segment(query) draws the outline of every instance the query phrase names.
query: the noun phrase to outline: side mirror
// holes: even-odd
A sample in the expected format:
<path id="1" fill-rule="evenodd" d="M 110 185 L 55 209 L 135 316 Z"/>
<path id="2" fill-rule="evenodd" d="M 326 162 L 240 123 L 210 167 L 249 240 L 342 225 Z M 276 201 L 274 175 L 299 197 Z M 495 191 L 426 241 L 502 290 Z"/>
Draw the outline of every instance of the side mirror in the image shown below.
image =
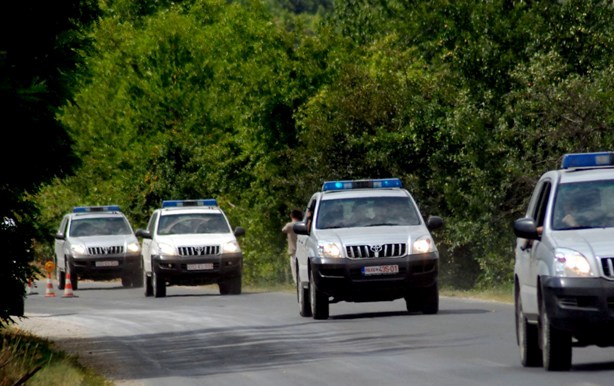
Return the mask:
<path id="1" fill-rule="evenodd" d="M 137 229 L 137 230 L 135 233 L 136 236 L 148 239 L 151 239 L 152 237 L 151 233 L 149 230 L 141 229 Z"/>
<path id="2" fill-rule="evenodd" d="M 60 240 L 65 240 L 65 234 L 62 232 L 57 232 L 54 236 L 55 239 Z"/>
<path id="3" fill-rule="evenodd" d="M 298 222 L 294 223 L 293 228 L 294 232 L 298 235 L 308 235 L 309 233 L 309 231 L 305 222 L 301 221 L 296 221 Z"/>
<path id="4" fill-rule="evenodd" d="M 429 230 L 433 230 L 441 228 L 443 225 L 443 220 L 441 217 L 437 216 L 429 216 L 426 223 L 427 227 Z"/>
<path id="5" fill-rule="evenodd" d="M 516 220 L 513 225 L 514 232 L 517 237 L 522 238 L 533 240 L 539 239 L 539 234 L 538 234 L 534 219 L 529 217 L 525 217 Z"/>
<path id="6" fill-rule="evenodd" d="M 239 226 L 237 226 L 234 231 L 235 238 L 236 237 L 244 236 L 245 234 L 245 229 L 243 227 Z"/>

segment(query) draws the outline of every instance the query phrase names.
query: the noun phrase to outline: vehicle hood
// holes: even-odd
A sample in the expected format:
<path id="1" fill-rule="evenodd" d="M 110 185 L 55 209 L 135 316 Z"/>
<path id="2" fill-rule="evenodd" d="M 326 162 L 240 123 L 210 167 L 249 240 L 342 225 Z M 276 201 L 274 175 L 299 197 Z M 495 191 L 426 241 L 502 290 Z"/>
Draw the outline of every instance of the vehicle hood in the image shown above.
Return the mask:
<path id="1" fill-rule="evenodd" d="M 156 240 L 160 243 L 165 243 L 170 245 L 181 246 L 210 245 L 220 245 L 235 240 L 234 234 L 228 233 L 222 233 L 218 234 L 212 233 L 214 234 L 207 234 L 204 236 L 201 234 L 169 235 L 161 236 L 157 235 Z"/>
<path id="2" fill-rule="evenodd" d="M 428 231 L 424 225 L 418 225 L 416 226 L 379 226 L 367 227 L 345 228 L 320 230 L 316 230 L 318 241 L 324 241 L 337 242 L 346 245 L 371 244 L 408 243 L 414 240 L 425 235 L 429 235 Z"/>
<path id="3" fill-rule="evenodd" d="M 592 229 L 572 230 L 553 232 L 552 237 L 554 247 L 560 247 L 572 249 L 582 253 L 586 256 L 614 256 L 614 228 L 596 228 Z"/>
<path id="4" fill-rule="evenodd" d="M 124 245 L 125 246 L 130 243 L 138 243 L 138 239 L 133 235 L 106 235 L 102 236 L 96 235 L 95 236 L 73 237 L 71 239 L 71 244 L 80 244 L 86 246 L 95 246 L 99 247 L 110 246 Z"/>

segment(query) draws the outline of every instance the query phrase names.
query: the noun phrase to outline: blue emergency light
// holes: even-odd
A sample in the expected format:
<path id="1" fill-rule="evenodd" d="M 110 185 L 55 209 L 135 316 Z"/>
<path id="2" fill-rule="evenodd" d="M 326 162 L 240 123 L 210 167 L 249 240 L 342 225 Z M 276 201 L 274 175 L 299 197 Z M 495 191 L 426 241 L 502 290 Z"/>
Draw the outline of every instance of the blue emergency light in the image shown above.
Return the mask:
<path id="1" fill-rule="evenodd" d="M 354 180 L 328 181 L 324 183 L 322 187 L 322 191 L 335 191 L 342 190 L 361 189 L 394 188 L 398 188 L 402 187 L 401 179 L 397 178 L 388 178 L 386 179 L 376 179 Z"/>
<path id="2" fill-rule="evenodd" d="M 108 205 L 104 206 L 83 206 L 73 207 L 73 213 L 77 213 L 98 212 L 113 212 L 113 211 L 117 212 L 121 211 L 119 206 L 117 205 Z"/>
<path id="3" fill-rule="evenodd" d="M 565 154 L 563 157 L 561 167 L 563 169 L 608 166 L 614 165 L 614 152 L 594 152 L 592 153 L 575 153 Z"/>
<path id="4" fill-rule="evenodd" d="M 206 206 L 218 206 L 216 199 L 197 199 L 195 200 L 164 200 L 162 206 L 163 208 L 176 207 L 183 207 Z"/>

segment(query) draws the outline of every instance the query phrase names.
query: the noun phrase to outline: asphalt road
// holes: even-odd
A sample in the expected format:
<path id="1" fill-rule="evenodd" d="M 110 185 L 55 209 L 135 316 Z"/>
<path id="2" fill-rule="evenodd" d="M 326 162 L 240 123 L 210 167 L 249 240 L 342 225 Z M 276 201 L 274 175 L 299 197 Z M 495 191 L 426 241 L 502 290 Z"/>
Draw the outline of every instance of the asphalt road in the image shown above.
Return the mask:
<path id="1" fill-rule="evenodd" d="M 26 318 L 22 322 L 23 328 L 53 340 L 61 347 L 78 355 L 85 364 L 96 367 L 119 385 L 173 386 L 196 385 L 248 385 L 252 386 L 313 385 L 361 386 L 366 385 L 490 386 L 593 385 L 611 386 L 614 382 L 614 348 L 574 348 L 571 372 L 547 372 L 540 368 L 524 368 L 520 365 L 518 350 L 515 340 L 513 306 L 508 304 L 441 297 L 440 312 L 435 315 L 407 314 L 404 301 L 369 303 L 331 303 L 329 320 L 321 321 L 300 317 L 295 293 L 275 292 L 220 296 L 215 287 L 169 287 L 167 298 L 145 298 L 142 289 L 123 289 L 119 282 L 81 282 L 71 298 L 62 297 L 63 291 L 54 290 L 56 297 L 45 297 L 45 282 L 40 282 L 35 292 L 26 299 Z"/>

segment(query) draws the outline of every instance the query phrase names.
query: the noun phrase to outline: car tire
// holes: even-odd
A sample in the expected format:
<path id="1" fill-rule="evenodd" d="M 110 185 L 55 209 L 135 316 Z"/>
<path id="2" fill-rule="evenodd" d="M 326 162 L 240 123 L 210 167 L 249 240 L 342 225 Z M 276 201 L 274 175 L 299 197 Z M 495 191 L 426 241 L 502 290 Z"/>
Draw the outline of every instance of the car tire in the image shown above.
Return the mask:
<path id="1" fill-rule="evenodd" d="M 64 271 L 61 270 L 59 266 L 56 266 L 56 275 L 58 282 L 58 289 L 60 290 L 64 290 L 65 286 L 66 279 L 66 275 Z"/>
<path id="2" fill-rule="evenodd" d="M 516 337 L 520 352 L 520 356 L 521 364 L 525 367 L 537 367 L 542 366 L 542 353 L 539 347 L 539 333 L 537 325 L 529 323 L 524 314 L 521 299 L 518 290 L 516 290 L 514 299 L 515 303 L 515 313 Z"/>
<path id="3" fill-rule="evenodd" d="M 228 279 L 224 279 L 218 282 L 219 291 L 221 295 L 236 295 L 241 294 L 242 290 L 242 280 L 241 276 Z"/>
<path id="4" fill-rule="evenodd" d="M 430 287 L 424 289 L 423 293 L 423 297 L 422 310 L 423 314 L 429 314 L 427 315 L 437 314 L 439 310 L 439 296 L 438 283 L 436 282 Z"/>
<path id="5" fill-rule="evenodd" d="M 164 280 L 159 276 L 155 270 L 154 270 L 152 274 L 152 278 L 153 296 L 157 298 L 164 297 L 166 296 L 166 284 Z"/>
<path id="6" fill-rule="evenodd" d="M 304 317 L 311 317 L 312 315 L 309 285 L 306 289 L 302 283 L 297 278 L 296 288 L 299 307 L 299 314 Z"/>
<path id="7" fill-rule="evenodd" d="M 572 357 L 572 339 L 570 333 L 561 330 L 552 325 L 549 319 L 545 304 L 545 300 L 542 300 L 542 305 L 540 311 L 540 328 L 542 347 L 542 357 L 544 369 L 548 371 L 567 371 L 571 369 Z"/>
<path id="8" fill-rule="evenodd" d="M 71 285 L 73 290 L 78 290 L 78 285 L 79 279 L 78 281 L 78 276 L 76 273 L 76 271 L 73 264 L 68 263 L 67 272 L 70 272 L 70 277 Z"/>
<path id="9" fill-rule="evenodd" d="M 129 277 L 125 276 L 121 278 L 122 287 L 127 288 L 132 287 L 133 285 L 133 281 L 131 277 Z"/>
<path id="10" fill-rule="evenodd" d="M 143 269 L 139 269 L 133 273 L 131 277 L 132 277 L 132 287 L 135 288 L 140 288 L 143 286 L 144 280 Z"/>
<path id="11" fill-rule="evenodd" d="M 143 269 L 143 277 L 144 293 L 145 297 L 149 297 L 153 296 L 153 294 L 152 277 L 147 275 L 147 274 Z"/>
<path id="12" fill-rule="evenodd" d="M 311 308 L 312 314 L 314 319 L 319 320 L 323 320 L 328 319 L 329 315 L 329 303 L 327 295 L 318 289 L 315 284 L 313 270 L 310 273 L 310 281 L 309 286 L 310 294 Z"/>

